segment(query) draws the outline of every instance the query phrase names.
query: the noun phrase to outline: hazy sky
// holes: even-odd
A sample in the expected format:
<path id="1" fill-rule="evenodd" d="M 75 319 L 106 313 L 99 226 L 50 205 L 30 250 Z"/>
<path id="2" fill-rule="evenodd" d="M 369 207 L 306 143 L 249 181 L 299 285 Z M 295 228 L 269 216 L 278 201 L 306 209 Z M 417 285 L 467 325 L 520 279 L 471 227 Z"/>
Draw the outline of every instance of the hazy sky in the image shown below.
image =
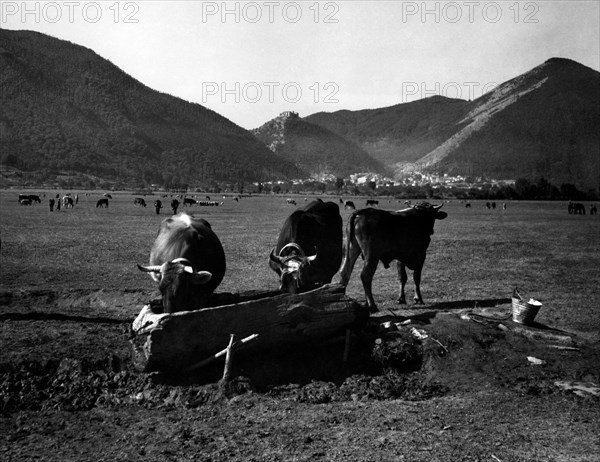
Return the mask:
<path id="1" fill-rule="evenodd" d="M 527 71 L 552 57 L 569 58 L 600 71 L 600 1 L 459 1 L 455 2 L 419 1 L 258 1 L 254 2 L 150 1 L 80 1 L 28 2 L 3 0 L 0 4 L 2 16 L 0 26 L 7 29 L 29 29 L 49 34 L 90 48 L 151 88 L 206 106 L 245 128 L 255 128 L 286 110 L 298 111 L 302 117 L 317 112 L 384 107 L 437 94 L 472 100 L 500 83 Z"/>

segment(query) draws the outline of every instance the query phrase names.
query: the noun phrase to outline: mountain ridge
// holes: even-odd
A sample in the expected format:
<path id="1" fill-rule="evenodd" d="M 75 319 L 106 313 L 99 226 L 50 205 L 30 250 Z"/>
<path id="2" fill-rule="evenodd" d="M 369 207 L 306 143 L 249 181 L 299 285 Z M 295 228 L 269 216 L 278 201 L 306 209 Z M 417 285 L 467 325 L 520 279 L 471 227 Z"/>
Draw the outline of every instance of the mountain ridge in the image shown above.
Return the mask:
<path id="1" fill-rule="evenodd" d="M 342 110 L 331 113 L 315 113 L 305 118 L 355 142 L 374 157 L 395 169 L 398 179 L 406 170 L 431 170 L 440 173 L 481 176 L 499 179 L 527 178 L 533 180 L 544 177 L 556 183 L 571 183 L 593 188 L 599 188 L 600 168 L 598 160 L 600 152 L 600 73 L 573 60 L 562 58 L 551 58 L 538 66 L 500 85 L 493 90 L 472 101 L 456 100 L 438 96 L 381 108 L 353 111 Z M 372 125 L 378 126 L 378 130 L 371 130 Z"/>

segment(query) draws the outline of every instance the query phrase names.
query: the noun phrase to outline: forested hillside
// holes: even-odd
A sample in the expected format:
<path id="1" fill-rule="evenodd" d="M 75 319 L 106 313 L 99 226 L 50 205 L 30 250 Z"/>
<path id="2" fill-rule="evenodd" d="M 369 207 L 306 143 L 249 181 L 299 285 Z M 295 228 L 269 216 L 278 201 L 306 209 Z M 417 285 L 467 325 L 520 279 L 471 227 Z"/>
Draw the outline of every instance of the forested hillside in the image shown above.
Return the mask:
<path id="1" fill-rule="evenodd" d="M 4 166 L 37 172 L 41 181 L 59 170 L 139 184 L 196 184 L 212 181 L 240 182 L 292 177 L 303 173 L 291 163 L 271 152 L 247 131 L 207 108 L 150 89 L 89 49 L 35 32 L 0 30 L 0 80 L 2 87 L 0 110 L 1 161 Z"/>

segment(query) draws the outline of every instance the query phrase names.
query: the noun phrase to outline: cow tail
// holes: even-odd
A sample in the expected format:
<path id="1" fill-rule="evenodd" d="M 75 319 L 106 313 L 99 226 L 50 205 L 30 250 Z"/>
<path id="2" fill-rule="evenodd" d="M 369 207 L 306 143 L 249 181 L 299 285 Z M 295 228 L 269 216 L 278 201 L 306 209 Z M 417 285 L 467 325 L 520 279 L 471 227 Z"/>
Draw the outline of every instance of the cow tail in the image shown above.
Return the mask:
<path id="1" fill-rule="evenodd" d="M 354 233 L 356 215 L 357 216 L 361 211 L 354 211 L 349 217 L 346 230 L 346 236 L 344 250 L 344 257 L 340 271 L 340 282 L 343 286 L 347 286 L 353 269 L 354 263 L 351 259 L 351 248 L 359 246 Z"/>

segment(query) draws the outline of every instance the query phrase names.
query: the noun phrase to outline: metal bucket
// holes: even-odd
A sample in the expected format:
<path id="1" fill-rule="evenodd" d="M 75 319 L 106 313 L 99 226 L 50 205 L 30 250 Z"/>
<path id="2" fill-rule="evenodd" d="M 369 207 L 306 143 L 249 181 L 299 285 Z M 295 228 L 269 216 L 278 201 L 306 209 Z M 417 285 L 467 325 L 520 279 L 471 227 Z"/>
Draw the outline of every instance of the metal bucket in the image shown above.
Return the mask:
<path id="1" fill-rule="evenodd" d="M 543 304 L 535 299 L 530 299 L 529 302 L 525 302 L 523 298 L 517 289 L 515 289 L 512 298 L 512 317 L 513 321 L 522 324 L 530 325 L 533 324 L 535 318 Z"/>

